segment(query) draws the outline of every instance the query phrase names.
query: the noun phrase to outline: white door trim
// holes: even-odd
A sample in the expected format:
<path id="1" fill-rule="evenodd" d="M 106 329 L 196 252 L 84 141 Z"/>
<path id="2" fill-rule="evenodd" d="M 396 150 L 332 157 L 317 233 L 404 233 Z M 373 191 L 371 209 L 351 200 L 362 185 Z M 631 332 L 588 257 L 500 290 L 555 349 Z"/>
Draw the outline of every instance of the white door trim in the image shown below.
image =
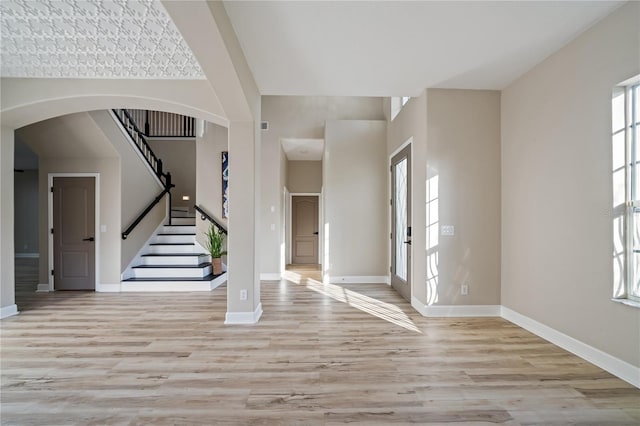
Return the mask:
<path id="1" fill-rule="evenodd" d="M 288 195 L 286 212 L 287 210 L 290 214 L 285 217 L 288 234 L 288 238 L 286 242 L 287 246 L 286 252 L 287 256 L 286 262 L 291 265 L 292 256 L 291 252 L 292 244 L 292 198 L 295 196 L 316 196 L 318 199 L 318 261 L 321 266 L 323 263 L 322 251 L 324 235 L 322 226 L 323 220 L 322 193 L 295 193 L 289 192 Z"/>
<path id="2" fill-rule="evenodd" d="M 48 226 L 47 230 L 48 238 L 48 269 L 47 273 L 49 277 L 49 291 L 54 291 L 54 278 L 50 271 L 54 268 L 53 245 L 54 245 L 53 236 L 50 231 L 53 227 L 53 194 L 50 189 L 53 185 L 53 179 L 57 177 L 94 177 L 95 193 L 95 228 L 94 232 L 95 238 L 95 257 L 94 261 L 95 267 L 95 288 L 99 288 L 99 279 L 100 265 L 99 261 L 100 235 L 100 173 L 49 173 L 47 190 L 48 194 Z"/>

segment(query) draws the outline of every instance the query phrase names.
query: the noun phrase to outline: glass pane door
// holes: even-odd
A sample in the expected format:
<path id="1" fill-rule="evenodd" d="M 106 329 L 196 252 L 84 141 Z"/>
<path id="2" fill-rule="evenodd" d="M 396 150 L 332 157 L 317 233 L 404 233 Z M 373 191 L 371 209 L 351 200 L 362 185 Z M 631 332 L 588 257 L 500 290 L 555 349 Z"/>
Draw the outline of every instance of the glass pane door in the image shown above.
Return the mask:
<path id="1" fill-rule="evenodd" d="M 391 158 L 391 216 L 392 220 L 391 237 L 391 285 L 409 302 L 411 298 L 411 193 L 411 146 L 409 145 Z"/>

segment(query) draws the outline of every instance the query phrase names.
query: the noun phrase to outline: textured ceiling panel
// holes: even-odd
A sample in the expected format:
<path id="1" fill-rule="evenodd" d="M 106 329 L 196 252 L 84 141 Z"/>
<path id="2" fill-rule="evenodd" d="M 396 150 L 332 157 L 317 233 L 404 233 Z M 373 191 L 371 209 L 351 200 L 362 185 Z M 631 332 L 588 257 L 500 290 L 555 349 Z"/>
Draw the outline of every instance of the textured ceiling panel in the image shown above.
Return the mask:
<path id="1" fill-rule="evenodd" d="M 0 5 L 1 42 L 0 47 L 0 74 L 4 77 L 73 78 L 147 78 L 170 79 L 204 79 L 204 75 L 196 59 L 159 1 L 137 0 L 132 1 L 112 0 L 75 1 L 71 0 L 1 0 Z"/>

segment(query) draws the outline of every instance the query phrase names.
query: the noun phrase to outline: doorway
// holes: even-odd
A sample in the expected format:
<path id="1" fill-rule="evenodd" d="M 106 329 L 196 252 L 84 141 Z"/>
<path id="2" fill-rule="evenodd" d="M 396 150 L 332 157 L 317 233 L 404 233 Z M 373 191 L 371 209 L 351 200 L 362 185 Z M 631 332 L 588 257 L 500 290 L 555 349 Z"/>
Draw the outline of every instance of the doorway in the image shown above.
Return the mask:
<path id="1" fill-rule="evenodd" d="M 96 212 L 98 211 L 96 201 L 97 176 L 90 175 L 50 175 L 49 180 L 51 189 L 50 210 L 50 259 L 52 282 L 50 286 L 50 290 L 95 290 L 96 280 Z"/>
<path id="2" fill-rule="evenodd" d="M 411 144 L 409 143 L 397 153 L 391 157 L 391 275 L 391 286 L 407 301 L 411 302 Z"/>
<path id="3" fill-rule="evenodd" d="M 292 264 L 319 264 L 319 197 L 316 195 L 306 195 L 302 196 L 294 195 L 292 198 L 291 213 L 292 211 L 291 256 Z"/>

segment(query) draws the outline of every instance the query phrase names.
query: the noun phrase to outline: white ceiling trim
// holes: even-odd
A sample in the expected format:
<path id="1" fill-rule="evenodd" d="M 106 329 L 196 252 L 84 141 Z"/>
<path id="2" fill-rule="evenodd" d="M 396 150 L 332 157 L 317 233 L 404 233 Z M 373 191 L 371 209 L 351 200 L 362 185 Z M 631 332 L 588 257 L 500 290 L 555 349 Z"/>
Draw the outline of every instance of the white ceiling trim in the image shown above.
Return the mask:
<path id="1" fill-rule="evenodd" d="M 6 77 L 51 78 L 102 78 L 153 79 L 205 79 L 204 73 L 193 54 L 161 4 L 153 0 L 91 0 L 87 1 L 65 0 L 1 0 L 0 5 L 0 22 L 2 42 L 0 48 L 0 76 Z"/>

